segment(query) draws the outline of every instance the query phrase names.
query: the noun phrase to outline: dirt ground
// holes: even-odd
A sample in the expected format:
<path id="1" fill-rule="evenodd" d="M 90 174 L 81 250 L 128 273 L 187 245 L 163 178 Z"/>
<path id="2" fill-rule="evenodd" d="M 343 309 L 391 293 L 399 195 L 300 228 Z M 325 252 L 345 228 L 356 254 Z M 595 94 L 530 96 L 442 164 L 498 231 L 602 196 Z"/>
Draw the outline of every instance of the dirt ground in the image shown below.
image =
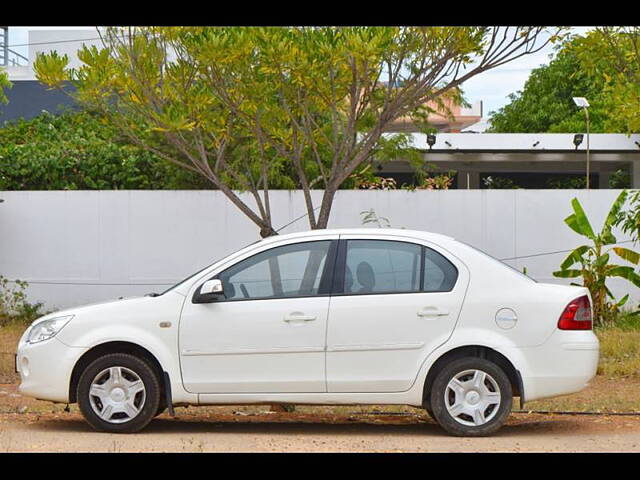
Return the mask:
<path id="1" fill-rule="evenodd" d="M 421 410 L 405 407 L 348 406 L 336 407 L 298 407 L 294 413 L 270 413 L 267 406 L 177 408 L 175 419 L 163 413 L 139 434 L 119 435 L 94 432 L 84 421 L 74 405 L 68 414 L 63 406 L 34 400 L 20 395 L 13 384 L 0 385 L 0 452 L 497 452 L 581 452 L 604 451 L 640 452 L 640 415 L 567 415 L 514 412 L 505 426 L 495 436 L 487 438 L 457 438 L 448 436 Z M 585 399 L 592 398 L 608 386 L 599 382 L 591 392 L 587 389 L 583 394 Z M 549 406 L 539 402 L 538 407 Z"/>

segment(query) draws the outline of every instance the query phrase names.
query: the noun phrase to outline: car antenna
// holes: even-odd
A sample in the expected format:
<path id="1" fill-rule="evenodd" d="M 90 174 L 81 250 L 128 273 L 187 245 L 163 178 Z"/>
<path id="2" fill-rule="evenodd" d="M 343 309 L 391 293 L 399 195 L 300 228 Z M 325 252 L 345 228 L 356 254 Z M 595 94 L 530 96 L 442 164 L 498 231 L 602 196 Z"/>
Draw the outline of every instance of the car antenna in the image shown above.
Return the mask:
<path id="1" fill-rule="evenodd" d="M 307 212 L 302 215 L 296 218 L 295 219 L 276 230 L 275 232 L 277 235 L 280 231 L 294 223 L 306 216 L 308 216 L 308 212 Z M 314 212 L 320 208 L 322 207 L 320 206 L 317 207 L 313 209 Z"/>

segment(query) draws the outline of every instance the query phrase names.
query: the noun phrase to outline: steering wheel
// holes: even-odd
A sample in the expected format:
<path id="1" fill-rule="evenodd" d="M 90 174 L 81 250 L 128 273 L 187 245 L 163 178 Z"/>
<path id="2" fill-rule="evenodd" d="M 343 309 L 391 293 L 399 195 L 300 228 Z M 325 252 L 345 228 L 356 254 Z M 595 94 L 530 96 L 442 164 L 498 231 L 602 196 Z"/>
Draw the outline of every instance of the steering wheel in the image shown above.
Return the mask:
<path id="1" fill-rule="evenodd" d="M 240 284 L 240 288 L 245 299 L 246 298 L 250 298 L 249 294 L 244 284 Z"/>

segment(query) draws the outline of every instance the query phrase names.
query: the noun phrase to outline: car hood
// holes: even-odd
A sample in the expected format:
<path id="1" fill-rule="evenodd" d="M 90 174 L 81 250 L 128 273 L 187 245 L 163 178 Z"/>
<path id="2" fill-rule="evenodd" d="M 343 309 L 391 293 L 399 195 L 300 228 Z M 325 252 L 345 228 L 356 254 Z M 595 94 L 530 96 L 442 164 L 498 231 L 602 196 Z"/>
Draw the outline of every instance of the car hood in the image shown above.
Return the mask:
<path id="1" fill-rule="evenodd" d="M 150 301 L 156 297 L 142 296 L 136 297 L 129 297 L 106 301 L 93 303 L 76 307 L 73 307 L 58 311 L 53 312 L 39 318 L 37 321 L 58 317 L 70 315 L 81 317 L 90 314 L 94 311 L 99 309 L 102 311 L 113 308 L 116 309 L 133 307 Z"/>

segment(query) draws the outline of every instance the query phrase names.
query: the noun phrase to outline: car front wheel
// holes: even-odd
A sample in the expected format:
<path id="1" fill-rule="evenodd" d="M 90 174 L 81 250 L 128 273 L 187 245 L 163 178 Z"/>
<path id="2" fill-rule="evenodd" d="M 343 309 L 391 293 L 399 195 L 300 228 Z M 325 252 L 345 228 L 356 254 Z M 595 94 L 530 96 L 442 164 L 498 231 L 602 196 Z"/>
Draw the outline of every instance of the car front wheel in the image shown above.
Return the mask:
<path id="1" fill-rule="evenodd" d="M 482 358 L 468 357 L 455 360 L 442 368 L 433 382 L 430 394 L 430 404 L 434 418 L 449 433 L 458 436 L 485 436 L 494 433 L 505 423 L 512 407 L 512 390 L 510 382 L 504 371 L 491 361 Z"/>
<path id="2" fill-rule="evenodd" d="M 117 433 L 130 433 L 142 430 L 154 417 L 160 408 L 160 384 L 156 374 L 148 363 L 133 355 L 117 353 L 102 356 L 86 367 L 79 380 L 77 394 L 79 407 L 86 421 L 96 430 Z"/>

